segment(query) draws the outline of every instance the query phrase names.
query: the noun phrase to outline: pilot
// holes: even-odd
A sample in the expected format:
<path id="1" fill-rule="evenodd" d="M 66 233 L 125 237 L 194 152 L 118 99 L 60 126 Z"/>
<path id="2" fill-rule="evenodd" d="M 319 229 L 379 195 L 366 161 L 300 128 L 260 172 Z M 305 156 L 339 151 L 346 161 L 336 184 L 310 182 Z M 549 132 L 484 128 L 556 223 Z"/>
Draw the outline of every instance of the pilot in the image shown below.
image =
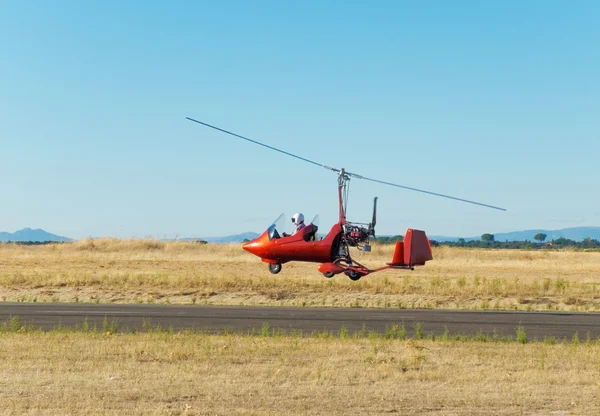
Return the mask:
<path id="1" fill-rule="evenodd" d="M 292 236 L 296 234 L 306 226 L 304 223 L 304 217 L 302 213 L 297 213 L 292 216 L 292 223 L 294 223 L 296 227 L 292 234 L 291 233 Z M 283 232 L 283 236 L 291 236 L 288 234 Z"/>

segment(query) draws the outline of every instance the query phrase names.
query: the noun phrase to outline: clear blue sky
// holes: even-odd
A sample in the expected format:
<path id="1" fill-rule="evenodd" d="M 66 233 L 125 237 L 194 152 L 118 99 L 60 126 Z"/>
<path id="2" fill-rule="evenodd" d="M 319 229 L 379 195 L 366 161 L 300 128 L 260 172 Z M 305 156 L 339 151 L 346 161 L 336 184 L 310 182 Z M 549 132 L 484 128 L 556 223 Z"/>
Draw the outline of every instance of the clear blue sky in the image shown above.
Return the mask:
<path id="1" fill-rule="evenodd" d="M 336 178 L 332 173 L 191 123 L 186 115 L 229 129 L 317 161 L 379 179 L 506 207 L 506 213 L 366 182 L 352 180 L 349 220 L 369 220 L 372 196 L 380 196 L 378 234 L 402 234 L 407 227 L 424 229 L 431 235 L 471 235 L 524 229 L 600 225 L 599 159 L 600 148 L 600 3 L 596 1 L 552 1 L 296 2 L 237 2 L 3 1 L 0 12 L 0 232 L 33 227 L 72 237 L 215 236 L 262 229 L 282 212 L 302 211 L 308 218 L 320 213 L 322 229 L 336 221 Z"/>

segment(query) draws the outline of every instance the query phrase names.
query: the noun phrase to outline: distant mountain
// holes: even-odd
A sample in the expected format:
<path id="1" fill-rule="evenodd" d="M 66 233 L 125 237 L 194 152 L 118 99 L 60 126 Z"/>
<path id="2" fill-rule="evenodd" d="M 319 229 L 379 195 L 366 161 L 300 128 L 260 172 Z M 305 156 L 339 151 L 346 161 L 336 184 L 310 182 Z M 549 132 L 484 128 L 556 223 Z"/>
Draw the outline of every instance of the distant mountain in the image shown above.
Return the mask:
<path id="1" fill-rule="evenodd" d="M 51 241 L 60 242 L 73 241 L 66 237 L 60 236 L 53 234 L 47 232 L 41 229 L 24 228 L 13 233 L 4 232 L 0 232 L 0 242 L 38 242 Z"/>
<path id="2" fill-rule="evenodd" d="M 581 241 L 587 237 L 598 240 L 600 240 L 600 227 L 575 227 L 557 230 L 545 230 L 541 229 L 518 231 L 503 233 L 493 233 L 496 241 L 534 241 L 533 236 L 539 233 L 547 234 L 546 242 L 560 238 L 564 238 L 576 241 Z M 41 229 L 25 228 L 14 233 L 0 232 L 0 242 L 38 242 L 49 241 L 64 242 L 73 241 L 72 239 L 47 232 Z M 218 237 L 186 238 L 180 238 L 179 241 L 187 241 L 202 240 L 212 243 L 240 243 L 246 239 L 251 240 L 259 236 L 257 232 L 246 232 L 240 234 Z M 441 242 L 448 241 L 456 241 L 460 238 L 464 238 L 467 241 L 480 240 L 480 236 L 472 237 L 452 237 L 446 236 L 432 235 L 428 238 Z"/>
<path id="3" fill-rule="evenodd" d="M 260 235 L 254 232 L 246 232 L 240 234 L 232 235 L 221 237 L 213 237 L 191 238 L 182 238 L 177 240 L 182 241 L 187 241 L 202 240 L 206 241 L 210 243 L 240 243 L 246 239 L 252 240 Z"/>
<path id="4" fill-rule="evenodd" d="M 598 240 L 600 240 L 600 227 L 575 227 L 558 230 L 545 230 L 541 229 L 518 231 L 503 233 L 493 233 L 495 240 L 503 242 L 506 241 L 534 241 L 534 236 L 539 233 L 543 233 L 547 235 L 545 242 L 560 238 L 564 238 L 576 241 L 581 241 L 587 237 Z M 447 241 L 457 241 L 460 237 L 432 236 L 429 238 L 440 242 Z M 480 236 L 475 237 L 462 237 L 467 241 L 480 240 Z"/>

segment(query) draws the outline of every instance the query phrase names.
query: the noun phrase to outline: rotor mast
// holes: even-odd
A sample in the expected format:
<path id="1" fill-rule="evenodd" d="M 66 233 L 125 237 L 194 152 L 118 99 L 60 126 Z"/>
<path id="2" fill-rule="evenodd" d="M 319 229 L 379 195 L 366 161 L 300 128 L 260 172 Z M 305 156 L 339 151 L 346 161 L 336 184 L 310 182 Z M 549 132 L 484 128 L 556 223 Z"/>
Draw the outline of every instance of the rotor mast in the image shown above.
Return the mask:
<path id="1" fill-rule="evenodd" d="M 350 179 L 348 175 L 346 175 L 344 168 L 339 170 L 338 177 L 338 185 L 339 207 L 339 224 L 343 226 L 346 222 L 346 201 L 344 198 L 346 191 L 346 185 L 348 180 Z"/>

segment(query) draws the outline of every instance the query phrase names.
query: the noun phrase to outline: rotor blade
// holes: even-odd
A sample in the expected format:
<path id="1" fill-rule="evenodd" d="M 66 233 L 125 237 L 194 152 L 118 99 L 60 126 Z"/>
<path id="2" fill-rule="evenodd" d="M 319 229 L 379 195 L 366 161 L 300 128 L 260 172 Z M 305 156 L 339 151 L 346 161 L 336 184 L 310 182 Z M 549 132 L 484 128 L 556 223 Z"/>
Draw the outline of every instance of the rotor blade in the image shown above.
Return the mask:
<path id="1" fill-rule="evenodd" d="M 205 126 L 242 139 L 261 146 L 309 163 L 339 173 L 340 169 L 333 168 L 285 151 L 274 147 L 251 139 L 243 136 L 223 129 L 197 120 L 189 117 L 185 118 L 189 120 Z M 419 189 L 392 183 L 369 178 L 356 174 L 344 171 L 345 174 L 353 177 L 387 185 L 414 191 L 436 196 L 442 197 L 458 201 L 477 205 L 502 211 L 506 211 L 506 209 L 494 206 L 460 198 Z"/>
<path id="2" fill-rule="evenodd" d="M 441 197 L 458 201 L 468 203 L 502 211 L 506 211 L 506 209 L 474 201 L 464 199 L 443 194 L 433 192 L 410 187 L 392 183 L 375 179 L 365 177 L 354 173 L 346 172 L 349 176 L 374 182 L 387 185 L 409 190 L 427 194 Z"/>
<path id="3" fill-rule="evenodd" d="M 295 158 L 312 164 L 321 167 L 337 172 L 339 172 L 339 169 L 332 168 L 327 166 L 308 159 L 302 157 L 268 145 L 251 139 L 229 131 L 220 128 L 188 117 L 185 118 L 189 120 L 205 126 L 225 133 L 242 139 L 281 153 Z"/>

